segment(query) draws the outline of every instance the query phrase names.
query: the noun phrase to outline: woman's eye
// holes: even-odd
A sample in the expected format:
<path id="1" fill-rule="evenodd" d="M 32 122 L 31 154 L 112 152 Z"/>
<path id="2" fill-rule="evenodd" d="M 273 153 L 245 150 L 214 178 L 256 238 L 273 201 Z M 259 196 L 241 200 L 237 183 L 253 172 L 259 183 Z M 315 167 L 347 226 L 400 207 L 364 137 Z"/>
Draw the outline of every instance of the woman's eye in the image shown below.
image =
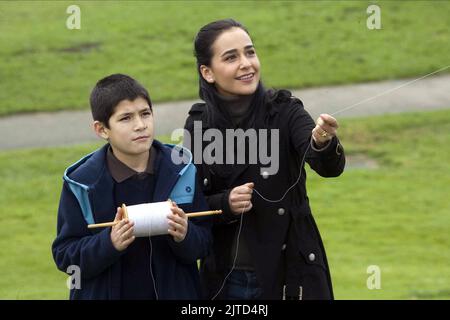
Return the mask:
<path id="1" fill-rule="evenodd" d="M 149 111 L 145 111 L 147 112 L 143 112 L 142 115 L 143 117 L 147 117 L 151 115 L 151 112 Z"/>
<path id="2" fill-rule="evenodd" d="M 252 56 L 256 54 L 255 50 L 250 50 L 246 52 L 248 53 L 247 54 L 250 56 Z"/>
<path id="3" fill-rule="evenodd" d="M 128 116 L 122 118 L 118 121 L 127 121 L 131 118 Z"/>
<path id="4" fill-rule="evenodd" d="M 225 59 L 226 61 L 230 61 L 234 59 L 236 57 L 233 55 L 229 55 L 231 56 L 227 56 Z"/>

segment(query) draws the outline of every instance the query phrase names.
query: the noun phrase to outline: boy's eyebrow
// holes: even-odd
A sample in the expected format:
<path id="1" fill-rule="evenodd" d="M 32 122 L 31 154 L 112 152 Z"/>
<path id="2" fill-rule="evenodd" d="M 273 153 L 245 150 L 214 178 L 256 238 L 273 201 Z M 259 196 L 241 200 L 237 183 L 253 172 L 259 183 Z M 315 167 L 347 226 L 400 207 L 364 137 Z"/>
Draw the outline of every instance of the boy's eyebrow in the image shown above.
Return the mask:
<path id="1" fill-rule="evenodd" d="M 127 116 L 132 114 L 132 112 L 126 112 L 118 114 L 118 117 Z"/>
<path id="2" fill-rule="evenodd" d="M 148 111 L 152 109 L 148 106 L 145 106 L 141 108 L 138 112 Z"/>
<path id="3" fill-rule="evenodd" d="M 221 54 L 221 57 L 226 56 L 224 55 L 229 54 L 237 52 L 237 49 L 231 49 L 229 50 L 228 50 Z M 244 47 L 244 51 L 245 50 L 249 49 L 254 48 L 254 45 L 252 44 L 250 45 L 248 45 Z"/>
<path id="4" fill-rule="evenodd" d="M 148 106 L 146 106 L 141 108 L 137 111 L 138 113 L 146 111 L 151 111 L 151 108 Z M 131 115 L 136 112 L 123 112 L 125 113 L 121 113 L 117 116 L 121 117 Z"/>

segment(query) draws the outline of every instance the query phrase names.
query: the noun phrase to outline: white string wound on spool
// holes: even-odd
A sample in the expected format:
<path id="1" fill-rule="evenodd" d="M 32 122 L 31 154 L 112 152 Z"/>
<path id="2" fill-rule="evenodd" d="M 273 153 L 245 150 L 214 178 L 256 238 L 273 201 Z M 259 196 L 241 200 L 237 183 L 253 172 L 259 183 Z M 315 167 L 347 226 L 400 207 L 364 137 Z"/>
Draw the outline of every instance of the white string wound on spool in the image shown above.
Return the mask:
<path id="1" fill-rule="evenodd" d="M 169 225 L 167 219 L 169 214 L 172 213 L 171 207 L 175 205 L 176 206 L 175 202 L 168 200 L 169 201 L 149 203 L 134 205 L 128 207 L 123 203 L 122 208 L 124 215 L 124 219 L 133 220 L 135 224 L 134 228 L 136 229 L 136 224 L 138 225 L 139 233 L 140 235 L 132 234 L 138 237 L 142 237 L 151 236 L 169 233 L 168 229 Z M 209 210 L 207 211 L 202 211 L 186 213 L 187 218 L 191 218 L 207 216 L 218 214 L 222 214 L 222 210 Z M 114 220 L 116 221 L 91 224 L 87 225 L 89 229 L 112 227 L 121 222 L 118 220 Z M 130 215 L 130 207 L 132 212 Z"/>
<path id="2" fill-rule="evenodd" d="M 169 225 L 167 216 L 172 213 L 170 202 L 166 201 L 163 202 L 149 203 L 127 206 L 129 220 L 134 221 L 134 236 L 139 237 L 147 237 L 151 236 L 168 234 Z"/>

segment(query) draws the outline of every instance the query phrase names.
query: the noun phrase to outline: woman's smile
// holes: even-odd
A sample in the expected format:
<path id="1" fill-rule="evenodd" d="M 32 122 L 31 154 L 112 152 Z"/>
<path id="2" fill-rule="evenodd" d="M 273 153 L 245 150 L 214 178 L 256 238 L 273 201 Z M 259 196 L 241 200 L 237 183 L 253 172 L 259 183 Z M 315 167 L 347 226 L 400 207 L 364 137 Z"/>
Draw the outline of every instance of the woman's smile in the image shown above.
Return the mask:
<path id="1" fill-rule="evenodd" d="M 240 81 L 244 83 L 249 83 L 253 82 L 254 78 L 255 79 L 254 75 L 256 74 L 254 73 L 247 73 L 249 74 L 245 74 L 236 78 L 235 79 Z"/>

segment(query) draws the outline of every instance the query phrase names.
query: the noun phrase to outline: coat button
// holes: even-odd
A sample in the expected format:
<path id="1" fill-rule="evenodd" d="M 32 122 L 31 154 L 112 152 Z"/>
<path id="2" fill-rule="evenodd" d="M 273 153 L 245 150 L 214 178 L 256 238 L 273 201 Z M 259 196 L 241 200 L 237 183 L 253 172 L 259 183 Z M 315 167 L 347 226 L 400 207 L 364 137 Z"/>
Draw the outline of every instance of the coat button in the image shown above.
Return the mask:
<path id="1" fill-rule="evenodd" d="M 192 191 L 191 187 L 188 186 L 185 188 L 186 192 L 190 193 Z"/>
<path id="2" fill-rule="evenodd" d="M 263 171 L 261 174 L 264 179 L 267 179 L 269 177 L 269 173 L 267 171 Z"/>
<path id="3" fill-rule="evenodd" d="M 314 259 L 316 258 L 314 253 L 310 253 L 308 257 L 311 262 L 316 260 Z"/>
<path id="4" fill-rule="evenodd" d="M 342 146 L 341 146 L 339 142 L 336 147 L 336 153 L 337 155 L 341 155 L 343 150 Z"/>
<path id="5" fill-rule="evenodd" d="M 286 244 L 283 244 L 281 248 L 281 249 L 283 252 L 286 248 Z"/>
<path id="6" fill-rule="evenodd" d="M 208 180 L 206 177 L 203 182 L 204 186 L 206 187 L 208 184 Z"/>
<path id="7" fill-rule="evenodd" d="M 282 216 L 283 214 L 284 216 L 285 210 L 284 208 L 283 208 L 279 208 L 278 211 L 278 215 Z"/>

